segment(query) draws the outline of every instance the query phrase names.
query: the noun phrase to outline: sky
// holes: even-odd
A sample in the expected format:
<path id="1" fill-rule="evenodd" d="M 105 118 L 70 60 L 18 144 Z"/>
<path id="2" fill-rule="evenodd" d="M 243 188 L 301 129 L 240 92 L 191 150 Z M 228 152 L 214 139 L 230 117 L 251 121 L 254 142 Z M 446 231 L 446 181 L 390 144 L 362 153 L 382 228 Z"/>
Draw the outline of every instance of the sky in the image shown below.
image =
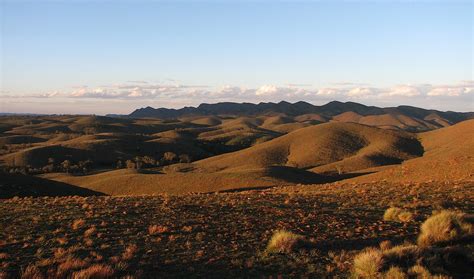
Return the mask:
<path id="1" fill-rule="evenodd" d="M 442 110 L 474 111 L 474 79 L 473 75 L 474 53 L 474 1 L 211 1 L 18 1 L 0 0 L 0 112 L 34 113 L 125 114 L 144 106 L 176 108 L 225 101 L 244 102 L 306 101 L 318 105 L 334 100 L 358 102 L 369 105 L 388 106 L 411 105 Z"/>

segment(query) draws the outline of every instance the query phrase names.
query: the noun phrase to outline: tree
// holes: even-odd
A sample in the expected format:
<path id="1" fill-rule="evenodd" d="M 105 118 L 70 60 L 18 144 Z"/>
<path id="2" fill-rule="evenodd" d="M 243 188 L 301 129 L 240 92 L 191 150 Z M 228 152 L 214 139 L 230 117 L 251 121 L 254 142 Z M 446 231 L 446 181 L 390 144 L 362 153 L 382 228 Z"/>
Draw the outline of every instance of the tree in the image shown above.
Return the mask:
<path id="1" fill-rule="evenodd" d="M 127 160 L 126 163 L 126 167 L 129 169 L 134 169 L 135 167 L 135 163 L 131 160 Z"/>
<path id="2" fill-rule="evenodd" d="M 138 170 L 142 168 L 143 162 L 141 158 L 142 157 L 137 156 L 136 158 L 135 156 L 135 168 Z"/>
<path id="3" fill-rule="evenodd" d="M 172 163 L 170 162 L 174 162 L 176 160 L 177 156 L 175 153 L 171 152 L 165 152 L 163 155 L 163 160 Z"/>
<path id="4" fill-rule="evenodd" d="M 189 155 L 185 154 L 181 154 L 180 156 L 179 154 L 179 162 L 182 163 L 190 163 L 191 161 L 191 159 Z"/>
<path id="5" fill-rule="evenodd" d="M 83 173 L 86 174 L 91 168 L 92 170 L 93 161 L 91 160 L 87 160 L 85 161 L 79 161 L 78 166 L 81 170 L 82 168 Z"/>
<path id="6" fill-rule="evenodd" d="M 145 165 L 154 166 L 156 165 L 156 160 L 153 158 L 149 156 L 145 156 L 141 158 L 142 161 Z"/>
<path id="7" fill-rule="evenodd" d="M 71 165 L 71 161 L 69 160 L 65 160 L 61 163 L 61 167 L 64 168 L 62 169 L 66 171 L 66 173 L 70 173 L 69 172 Z"/>

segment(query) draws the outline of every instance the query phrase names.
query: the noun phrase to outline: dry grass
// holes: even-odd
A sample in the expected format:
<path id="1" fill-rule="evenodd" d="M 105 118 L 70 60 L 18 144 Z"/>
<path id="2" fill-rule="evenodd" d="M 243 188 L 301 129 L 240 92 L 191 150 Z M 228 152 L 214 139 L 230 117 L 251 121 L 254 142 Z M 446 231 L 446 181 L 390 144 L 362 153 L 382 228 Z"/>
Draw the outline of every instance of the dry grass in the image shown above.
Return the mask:
<path id="1" fill-rule="evenodd" d="M 40 279 L 44 278 L 43 274 L 42 273 L 38 267 L 34 265 L 28 265 L 25 270 L 22 271 L 21 275 L 21 279 Z"/>
<path id="2" fill-rule="evenodd" d="M 169 231 L 169 228 L 165 226 L 157 225 L 151 225 L 148 227 L 148 231 L 149 235 L 156 235 L 164 233 Z"/>
<path id="3" fill-rule="evenodd" d="M 408 274 L 409 276 L 423 279 L 448 279 L 452 278 L 450 276 L 442 275 L 433 275 L 429 272 L 430 271 L 423 266 L 421 265 L 416 264 L 418 265 L 415 265 L 408 270 Z"/>
<path id="4" fill-rule="evenodd" d="M 78 220 L 74 220 L 72 224 L 72 228 L 73 230 L 77 230 L 83 226 L 85 225 L 85 220 L 83 219 L 76 219 Z"/>
<path id="5" fill-rule="evenodd" d="M 68 277 L 95 264 L 112 267 L 116 278 L 132 275 L 137 278 L 150 277 L 266 277 L 280 273 L 283 277 L 329 278 L 333 277 L 346 278 L 352 270 L 353 256 L 364 248 L 386 240 L 392 240 L 380 244 L 384 262 L 379 273 L 383 276 L 392 265 L 408 274 L 408 269 L 418 263 L 426 267 L 431 274 L 450 274 L 454 277 L 471 273 L 456 262 L 460 255 L 456 250 L 447 250 L 443 247 L 410 249 L 409 245 L 397 245 L 401 241 L 414 239 L 419 232 L 420 218 L 408 223 L 386 222 L 380 220 L 381 210 L 389 203 L 409 205 L 420 216 L 428 216 L 439 201 L 445 201 L 463 211 L 472 212 L 474 205 L 465 198 L 472 190 L 471 183 L 438 184 L 434 183 L 397 185 L 376 183 L 363 185 L 339 184 L 290 187 L 232 193 L 129 197 L 97 197 L 25 198 L 1 201 L 0 212 L 9 212 L 0 216 L 0 251 L 9 255 L 0 261 L 0 268 L 10 278 L 18 278 L 28 265 L 36 265 L 46 277 Z M 303 249 L 281 248 L 295 252 L 264 253 L 276 226 L 311 240 L 310 245 L 304 245 Z M 84 220 L 84 225 L 74 231 L 72 227 L 73 220 Z M 282 247 L 297 247 L 292 240 L 283 243 Z M 83 204 L 93 205 L 92 214 Z M 87 233 L 92 228 L 96 228 L 94 233 Z M 437 271 L 433 266 L 446 269 Z M 414 190 L 418 198 L 414 202 Z M 90 239 L 92 246 L 85 245 Z M 449 262 L 456 267 L 450 269 Z M 290 202 L 285 202 L 291 196 Z"/>
<path id="6" fill-rule="evenodd" d="M 471 260 L 468 254 L 472 252 L 472 242 L 465 247 L 459 246 L 451 246 L 443 247 L 429 246 L 441 243 L 448 244 L 453 244 L 453 240 L 456 240 L 468 235 L 472 237 L 472 225 L 466 221 L 465 214 L 460 212 L 444 210 L 433 215 L 424 222 L 421 227 L 421 232 L 418 238 L 418 245 L 407 243 L 400 245 L 391 247 L 390 243 L 384 242 L 380 243 L 380 249 L 370 248 L 360 253 L 354 257 L 353 272 L 354 277 L 361 278 L 450 278 L 446 274 L 454 273 L 461 274 L 466 274 L 468 270 L 472 270 L 471 264 Z M 396 210 L 391 210 L 388 215 L 390 216 L 399 214 Z M 430 270 L 435 271 L 440 274 L 432 275 Z M 387 266 L 391 266 L 387 271 Z"/>
<path id="7" fill-rule="evenodd" d="M 283 230 L 275 231 L 270 240 L 265 251 L 268 253 L 291 253 L 296 251 L 304 246 L 307 242 L 303 236 L 299 235 Z"/>
<path id="8" fill-rule="evenodd" d="M 114 271 L 111 266 L 106 265 L 96 264 L 89 267 L 74 273 L 73 272 L 72 279 L 93 279 L 110 278 L 114 275 Z"/>
<path id="9" fill-rule="evenodd" d="M 382 279 L 404 279 L 408 278 L 407 274 L 403 272 L 403 270 L 402 269 L 398 267 L 393 266 L 389 268 L 389 270 L 384 273 L 382 277 L 384 278 Z"/>
<path id="10" fill-rule="evenodd" d="M 412 213 L 406 210 L 400 208 L 394 207 L 389 207 L 385 212 L 383 218 L 384 221 L 389 221 L 404 222 L 408 222 L 413 221 L 414 217 Z"/>
<path id="11" fill-rule="evenodd" d="M 353 274 L 356 278 L 374 278 L 378 277 L 384 261 L 382 252 L 377 249 L 370 248 L 356 255 L 354 259 Z"/>
<path id="12" fill-rule="evenodd" d="M 88 262 L 84 260 L 77 258 L 72 257 L 68 258 L 58 266 L 57 271 L 57 273 L 58 277 L 62 277 L 68 274 L 72 271 L 82 268 L 88 265 Z"/>
<path id="13" fill-rule="evenodd" d="M 427 246 L 439 243 L 444 243 L 459 240 L 465 237 L 472 236 L 474 231 L 472 220 L 468 220 L 465 214 L 460 212 L 444 210 L 433 215 L 424 222 L 421 227 L 421 232 L 418 238 L 418 244 L 421 246 Z"/>

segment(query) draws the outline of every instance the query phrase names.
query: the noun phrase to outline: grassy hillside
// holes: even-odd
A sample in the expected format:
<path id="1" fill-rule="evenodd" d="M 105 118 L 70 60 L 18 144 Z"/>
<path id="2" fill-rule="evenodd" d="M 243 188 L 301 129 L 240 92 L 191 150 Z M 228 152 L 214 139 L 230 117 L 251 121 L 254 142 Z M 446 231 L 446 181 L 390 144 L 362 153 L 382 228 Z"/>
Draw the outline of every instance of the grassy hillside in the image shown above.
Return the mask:
<path id="1" fill-rule="evenodd" d="M 425 151 L 422 157 L 404 161 L 401 165 L 373 174 L 352 179 L 355 182 L 374 181 L 385 180 L 389 181 L 406 182 L 415 181 L 419 182 L 428 181 L 443 181 L 450 182 L 458 180 L 464 181 L 467 180 L 474 181 L 474 120 L 468 120 L 455 125 L 437 130 L 419 134 L 419 138 Z"/>
<path id="2" fill-rule="evenodd" d="M 331 171 L 332 164 L 328 169 L 322 166 L 338 162 L 345 171 L 351 171 L 376 166 L 394 163 L 421 155 L 422 151 L 420 143 L 411 135 L 406 133 L 393 131 L 387 131 L 367 126 L 349 123 L 337 123 L 333 122 L 301 129 L 267 142 L 236 152 L 213 157 L 196 162 L 199 167 L 216 171 L 239 169 L 250 169 L 263 168 L 271 166 L 287 166 L 305 169 L 314 168 L 315 171 Z"/>

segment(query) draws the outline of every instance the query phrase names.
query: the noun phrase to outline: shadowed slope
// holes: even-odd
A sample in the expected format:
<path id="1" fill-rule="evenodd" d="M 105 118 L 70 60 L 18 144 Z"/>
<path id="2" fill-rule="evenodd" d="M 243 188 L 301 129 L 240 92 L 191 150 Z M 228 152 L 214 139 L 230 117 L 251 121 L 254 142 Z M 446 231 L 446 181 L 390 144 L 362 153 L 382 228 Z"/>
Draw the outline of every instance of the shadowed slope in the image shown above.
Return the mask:
<path id="1" fill-rule="evenodd" d="M 104 195 L 103 193 L 71 185 L 61 182 L 46 179 L 38 177 L 18 174 L 12 174 L 0 173 L 0 198 L 11 198 L 16 196 L 20 197 L 31 196 L 35 197 L 42 196 L 85 196 Z"/>

